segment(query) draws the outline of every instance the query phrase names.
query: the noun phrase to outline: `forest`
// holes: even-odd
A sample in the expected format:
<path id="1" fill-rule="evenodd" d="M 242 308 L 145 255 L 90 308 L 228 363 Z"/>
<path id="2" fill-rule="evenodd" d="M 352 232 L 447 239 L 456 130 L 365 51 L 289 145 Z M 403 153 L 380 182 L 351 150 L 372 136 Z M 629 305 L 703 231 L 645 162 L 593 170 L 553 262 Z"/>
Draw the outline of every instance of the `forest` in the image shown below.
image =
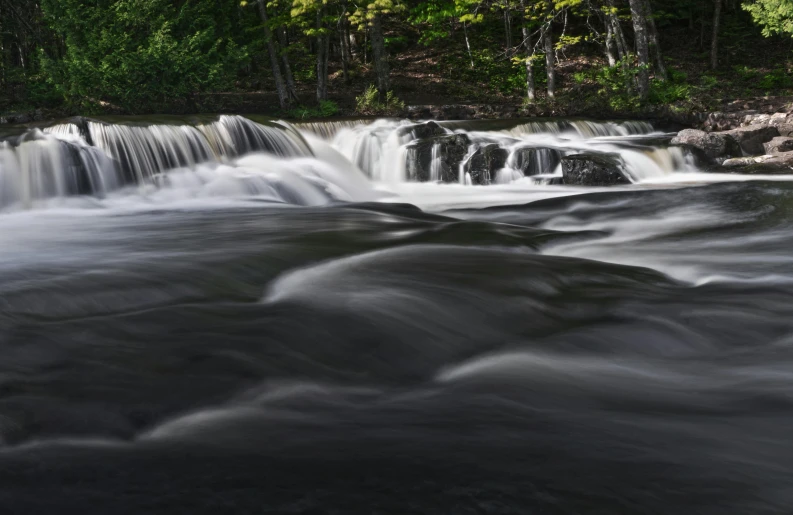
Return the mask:
<path id="1" fill-rule="evenodd" d="M 258 112 L 295 118 L 319 117 L 340 114 L 397 114 L 408 104 L 471 103 L 510 104 L 535 112 L 634 112 L 657 105 L 680 110 L 705 109 L 725 99 L 789 94 L 793 88 L 793 3 L 788 0 L 455 0 L 373 0 L 369 4 L 343 0 L 0 0 L 0 112 L 35 110 L 67 114 L 124 113 Z"/>

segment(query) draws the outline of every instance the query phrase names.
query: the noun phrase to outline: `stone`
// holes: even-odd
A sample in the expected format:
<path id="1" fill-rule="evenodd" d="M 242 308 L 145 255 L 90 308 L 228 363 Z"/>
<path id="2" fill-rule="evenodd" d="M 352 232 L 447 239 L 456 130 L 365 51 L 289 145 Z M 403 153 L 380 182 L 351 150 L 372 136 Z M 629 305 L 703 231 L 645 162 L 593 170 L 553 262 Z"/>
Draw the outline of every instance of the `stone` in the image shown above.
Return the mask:
<path id="1" fill-rule="evenodd" d="M 778 131 L 781 137 L 782 136 L 786 136 L 793 137 L 793 123 L 784 123 L 786 124 L 782 124 L 776 125 Z"/>
<path id="2" fill-rule="evenodd" d="M 750 174 L 793 174 L 793 151 L 789 151 L 776 154 L 738 158 L 726 160 L 722 165 L 722 171 L 727 171 L 731 173 Z"/>
<path id="3" fill-rule="evenodd" d="M 397 131 L 398 136 L 401 137 L 412 134 L 413 139 L 426 139 L 447 134 L 446 130 L 433 121 L 424 123 L 404 126 L 399 128 Z"/>
<path id="4" fill-rule="evenodd" d="M 741 155 L 741 148 L 733 138 L 723 133 L 709 133 L 704 131 L 693 129 L 685 129 L 677 134 L 670 142 L 671 145 L 682 146 L 691 149 L 694 153 L 710 163 L 718 163 L 724 159 Z"/>
<path id="5" fill-rule="evenodd" d="M 622 184 L 630 184 L 631 182 L 622 171 L 622 162 L 616 154 L 601 154 L 587 153 L 566 156 L 561 159 L 563 179 L 563 183 L 567 185 L 603 186 Z"/>
<path id="6" fill-rule="evenodd" d="M 559 164 L 561 159 L 561 153 L 556 149 L 536 147 L 523 147 L 515 150 L 512 159 L 512 166 L 521 171 L 525 176 L 529 176 L 547 174 L 551 174 Z"/>
<path id="7" fill-rule="evenodd" d="M 780 136 L 774 138 L 770 141 L 765 143 L 764 146 L 765 154 L 777 154 L 786 152 L 793 151 L 793 138 L 789 137 Z"/>
<path id="8" fill-rule="evenodd" d="M 434 180 L 454 183 L 459 182 L 459 175 L 460 165 L 468 154 L 468 148 L 471 142 L 465 134 L 444 134 L 444 135 L 415 141 L 407 146 L 407 163 L 409 180 L 424 182 Z M 437 175 L 433 177 L 433 161 L 436 167 Z"/>
<path id="9" fill-rule="evenodd" d="M 494 181 L 495 177 L 497 171 L 505 167 L 508 156 L 508 151 L 497 144 L 491 143 L 479 148 L 474 152 L 466 163 L 466 172 L 470 175 L 472 184 L 478 184 L 487 185 Z"/>
<path id="10" fill-rule="evenodd" d="M 744 155 L 757 155 L 764 154 L 763 144 L 768 142 L 780 135 L 776 126 L 753 125 L 746 127 L 742 127 L 724 132 L 723 135 L 730 137 L 736 141 Z"/>

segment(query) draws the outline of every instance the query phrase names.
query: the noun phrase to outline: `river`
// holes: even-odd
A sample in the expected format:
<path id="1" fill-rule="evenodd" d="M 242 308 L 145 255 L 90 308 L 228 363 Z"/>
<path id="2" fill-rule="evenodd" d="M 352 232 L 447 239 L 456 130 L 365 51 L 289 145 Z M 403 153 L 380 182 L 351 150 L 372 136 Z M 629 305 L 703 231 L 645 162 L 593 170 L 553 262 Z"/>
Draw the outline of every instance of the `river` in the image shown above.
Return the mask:
<path id="1" fill-rule="evenodd" d="M 789 514 L 793 497 L 793 176 L 746 176 L 703 173 L 683 150 L 664 145 L 669 136 L 648 123 L 541 120 L 439 123 L 434 138 L 464 138 L 462 162 L 449 167 L 451 147 L 429 145 L 423 155 L 416 127 L 399 120 L 291 124 L 227 116 L 182 123 L 76 121 L 23 132 L 0 143 L 0 505 L 1 513 L 488 514 Z M 618 155 L 631 184 L 595 188 L 559 184 L 561 157 L 583 151 Z M 488 145 L 506 160 L 479 180 L 470 159 Z"/>

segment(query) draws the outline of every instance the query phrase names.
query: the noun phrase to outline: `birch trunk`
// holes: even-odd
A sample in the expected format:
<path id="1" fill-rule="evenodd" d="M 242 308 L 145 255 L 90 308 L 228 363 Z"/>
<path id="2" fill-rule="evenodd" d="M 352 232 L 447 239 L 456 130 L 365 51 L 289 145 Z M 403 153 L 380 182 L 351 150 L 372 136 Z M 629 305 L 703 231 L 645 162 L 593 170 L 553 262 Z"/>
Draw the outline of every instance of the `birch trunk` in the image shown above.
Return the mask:
<path id="1" fill-rule="evenodd" d="M 639 95 L 642 100 L 646 99 L 649 93 L 649 54 L 647 28 L 647 22 L 644 13 L 644 0 L 630 0 L 631 15 L 634 29 L 636 50 L 639 68 L 638 73 L 638 91 Z"/>
<path id="2" fill-rule="evenodd" d="M 531 40 L 531 34 L 529 29 L 526 25 L 525 14 L 525 0 L 521 0 L 520 4 L 522 15 L 522 33 L 523 41 L 522 43 L 526 51 L 525 65 L 526 73 L 526 82 L 527 98 L 531 103 L 536 99 L 536 93 L 533 69 L 533 63 L 532 59 L 534 54 L 533 46 Z"/>

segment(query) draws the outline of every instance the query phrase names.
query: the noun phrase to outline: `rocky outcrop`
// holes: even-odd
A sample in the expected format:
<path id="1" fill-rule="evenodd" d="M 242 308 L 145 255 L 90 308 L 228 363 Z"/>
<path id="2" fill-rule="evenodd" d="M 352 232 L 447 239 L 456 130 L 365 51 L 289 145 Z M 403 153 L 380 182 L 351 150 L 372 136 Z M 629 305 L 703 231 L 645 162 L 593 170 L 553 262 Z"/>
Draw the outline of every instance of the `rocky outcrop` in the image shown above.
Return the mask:
<path id="1" fill-rule="evenodd" d="M 742 152 L 740 146 L 733 137 L 724 133 L 710 133 L 694 129 L 685 129 L 677 134 L 670 142 L 671 145 L 681 146 L 691 150 L 701 159 L 711 164 L 719 163 L 725 159 L 731 157 L 740 156 Z"/>
<path id="2" fill-rule="evenodd" d="M 464 134 L 447 134 L 415 141 L 407 146 L 408 174 L 410 180 L 424 182 L 434 180 L 445 182 L 458 182 L 460 165 L 466 157 L 471 140 Z M 434 165 L 436 174 L 432 172 Z"/>
<path id="3" fill-rule="evenodd" d="M 786 152 L 793 151 L 793 138 L 783 136 L 779 136 L 774 138 L 770 141 L 764 144 L 765 154 L 778 154 Z"/>
<path id="4" fill-rule="evenodd" d="M 474 152 L 466 163 L 465 167 L 466 171 L 470 176 L 473 184 L 487 185 L 494 181 L 496 172 L 506 166 L 508 155 L 508 151 L 497 144 L 493 143 L 479 148 Z"/>
<path id="5" fill-rule="evenodd" d="M 777 127 L 770 125 L 752 125 L 743 127 L 717 134 L 720 136 L 725 136 L 733 139 L 739 145 L 743 155 L 755 155 L 764 153 L 764 149 L 763 145 L 780 135 Z"/>
<path id="6" fill-rule="evenodd" d="M 397 130 L 397 134 L 400 138 L 411 133 L 413 139 L 426 139 L 447 134 L 446 130 L 433 121 L 412 125 L 408 125 L 401 127 Z"/>
<path id="7" fill-rule="evenodd" d="M 632 183 L 622 171 L 622 163 L 617 155 L 588 153 L 566 156 L 561 159 L 563 178 L 563 183 L 569 185 L 604 186 Z"/>
<path id="8" fill-rule="evenodd" d="M 771 155 L 767 155 L 729 159 L 722 164 L 722 171 L 735 173 L 748 174 L 793 174 L 793 151 L 789 151 Z"/>
<path id="9" fill-rule="evenodd" d="M 523 147 L 515 150 L 512 160 L 512 166 L 521 171 L 525 176 L 529 176 L 552 173 L 560 163 L 561 158 L 561 154 L 557 149 L 534 147 Z"/>

